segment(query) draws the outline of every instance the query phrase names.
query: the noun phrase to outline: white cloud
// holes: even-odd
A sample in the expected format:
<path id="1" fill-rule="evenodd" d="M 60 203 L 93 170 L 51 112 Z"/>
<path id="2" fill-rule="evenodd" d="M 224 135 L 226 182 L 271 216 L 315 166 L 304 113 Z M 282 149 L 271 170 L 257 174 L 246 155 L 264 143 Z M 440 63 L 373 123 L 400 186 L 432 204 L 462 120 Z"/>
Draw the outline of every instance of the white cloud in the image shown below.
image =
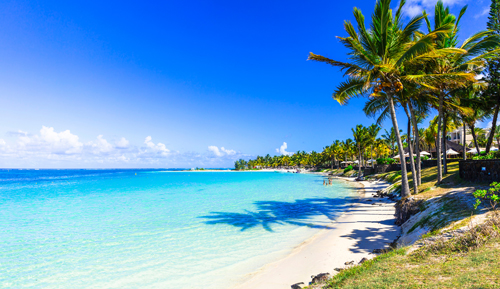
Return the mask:
<path id="1" fill-rule="evenodd" d="M 225 147 L 221 147 L 220 149 L 216 146 L 208 146 L 208 150 L 218 157 L 227 156 L 233 156 L 237 154 L 238 153 L 234 150 L 228 149 L 223 148 Z"/>
<path id="2" fill-rule="evenodd" d="M 27 136 L 28 134 L 28 133 L 21 130 L 17 130 L 19 131 L 11 131 L 7 132 L 7 135 L 16 137 L 17 136 Z"/>
<path id="3" fill-rule="evenodd" d="M 91 147 L 91 149 L 94 154 L 107 153 L 113 150 L 113 146 L 108 142 L 104 139 L 102 135 L 99 135 L 96 141 L 92 141 L 87 144 L 87 145 Z"/>
<path id="4" fill-rule="evenodd" d="M 227 155 L 235 155 L 236 153 L 236 151 L 234 150 L 230 150 L 226 149 L 223 147 L 221 147 L 221 151 L 225 152 Z"/>
<path id="5" fill-rule="evenodd" d="M 405 5 L 403 9 L 404 12 L 407 16 L 412 17 L 419 15 L 424 10 L 426 10 L 427 14 L 433 14 L 435 5 L 438 0 L 408 0 Z M 465 4 L 469 0 L 443 0 L 443 5 L 451 7 L 461 4 Z"/>
<path id="6" fill-rule="evenodd" d="M 475 19 L 476 17 L 476 19 L 485 15 L 486 15 L 490 12 L 490 8 L 488 5 L 487 7 L 483 8 L 482 12 L 479 13 L 474 16 Z"/>
<path id="7" fill-rule="evenodd" d="M 206 153 L 170 151 L 164 143 L 154 143 L 151 136 L 146 137 L 142 145 L 133 145 L 126 139 L 122 137 L 113 142 L 108 142 L 103 135 L 98 135 L 96 139 L 88 141 L 81 141 L 78 135 L 71 133 L 70 130 L 57 131 L 52 127 L 43 127 L 39 132 L 33 133 L 18 131 L 9 135 L 16 138 L 10 144 L 8 140 L 0 139 L 0 163 L 1 167 L 36 168 L 42 168 L 46 167 L 59 168 L 76 167 L 87 168 L 106 167 L 110 168 L 125 167 L 196 167 L 215 168 L 232 167 L 236 159 L 243 158 L 249 158 L 253 156 L 243 154 L 234 150 L 223 147 L 210 146 Z"/>
<path id="8" fill-rule="evenodd" d="M 170 150 L 166 148 L 166 147 L 163 143 L 159 143 L 155 144 L 152 142 L 152 138 L 151 136 L 147 136 L 144 142 L 146 145 L 152 152 L 162 154 L 160 155 L 166 156 L 170 151 Z"/>
<path id="9" fill-rule="evenodd" d="M 489 122 L 485 124 L 483 122 L 483 128 L 486 129 L 490 129 L 492 127 L 493 121 L 489 121 Z"/>
<path id="10" fill-rule="evenodd" d="M 293 152 L 288 152 L 286 151 L 287 147 L 287 143 L 286 142 L 282 142 L 284 143 L 280 146 L 281 147 L 276 149 L 276 152 L 281 154 L 282 155 L 293 155 Z"/>
<path id="11" fill-rule="evenodd" d="M 123 137 L 121 139 L 115 142 L 116 147 L 119 148 L 123 149 L 128 147 L 129 145 L 129 141 Z"/>
<path id="12" fill-rule="evenodd" d="M 19 145 L 24 148 L 28 150 L 36 150 L 41 151 L 52 154 L 75 154 L 81 152 L 83 145 L 79 140 L 79 137 L 73 134 L 68 130 L 63 131 L 58 133 L 54 131 L 54 128 L 42 126 L 42 128 L 39 135 L 30 136 L 27 134 L 20 134 L 18 140 Z"/>
<path id="13" fill-rule="evenodd" d="M 208 150 L 212 152 L 217 156 L 221 157 L 223 154 L 219 149 L 217 146 L 208 146 Z"/>

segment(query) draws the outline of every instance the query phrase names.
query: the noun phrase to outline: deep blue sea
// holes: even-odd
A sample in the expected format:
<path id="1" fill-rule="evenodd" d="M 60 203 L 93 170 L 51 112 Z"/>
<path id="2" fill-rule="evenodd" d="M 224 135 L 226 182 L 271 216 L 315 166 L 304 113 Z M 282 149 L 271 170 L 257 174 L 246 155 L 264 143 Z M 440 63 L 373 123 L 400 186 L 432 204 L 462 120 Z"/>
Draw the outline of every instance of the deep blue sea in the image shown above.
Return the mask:
<path id="1" fill-rule="evenodd" d="M 0 288 L 230 288 L 244 279 L 246 274 L 253 272 L 262 266 L 289 254 L 293 248 L 321 230 L 342 212 L 355 194 L 355 190 L 342 182 L 336 182 L 331 186 L 323 187 L 323 177 L 318 175 L 268 172 L 207 172 L 147 170 L 0 170 Z"/>

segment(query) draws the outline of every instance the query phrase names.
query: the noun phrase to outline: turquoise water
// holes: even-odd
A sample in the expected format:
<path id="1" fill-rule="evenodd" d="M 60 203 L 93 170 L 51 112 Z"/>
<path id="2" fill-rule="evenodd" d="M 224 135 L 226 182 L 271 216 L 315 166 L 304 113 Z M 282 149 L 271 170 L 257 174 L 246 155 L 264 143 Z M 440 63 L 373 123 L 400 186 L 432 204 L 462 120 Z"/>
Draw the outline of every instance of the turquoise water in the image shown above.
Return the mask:
<path id="1" fill-rule="evenodd" d="M 228 288 L 242 281 L 245 275 L 289 253 L 292 248 L 321 230 L 345 209 L 354 193 L 353 189 L 340 182 L 328 187 L 323 186 L 323 177 L 317 175 L 265 172 L 174 172 L 139 170 L 0 170 L 0 288 L 13 288 Z"/>

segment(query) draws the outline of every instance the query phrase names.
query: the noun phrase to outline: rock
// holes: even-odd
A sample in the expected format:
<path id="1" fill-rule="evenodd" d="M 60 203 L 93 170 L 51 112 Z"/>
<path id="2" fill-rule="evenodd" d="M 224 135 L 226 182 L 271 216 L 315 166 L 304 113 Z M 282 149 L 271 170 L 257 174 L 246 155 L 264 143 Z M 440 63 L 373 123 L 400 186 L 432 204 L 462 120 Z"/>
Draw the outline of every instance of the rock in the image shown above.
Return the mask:
<path id="1" fill-rule="evenodd" d="M 424 201 L 420 200 L 415 200 L 411 197 L 409 197 L 396 203 L 396 214 L 395 212 L 396 218 L 396 225 L 400 225 L 404 223 L 412 216 L 416 214 L 420 211 L 420 204 Z"/>
<path id="2" fill-rule="evenodd" d="M 301 286 L 305 283 L 301 282 L 299 283 L 298 283 L 291 285 L 291 288 L 294 289 L 300 289 L 304 288 Z"/>
<path id="3" fill-rule="evenodd" d="M 366 258 L 362 258 L 358 264 L 361 264 L 369 260 Z"/>
<path id="4" fill-rule="evenodd" d="M 344 268 L 335 268 L 334 270 L 338 272 L 340 272 L 344 270 Z"/>
<path id="5" fill-rule="evenodd" d="M 348 261 L 350 262 L 346 262 L 343 264 L 348 265 L 353 265 L 354 263 L 354 261 Z"/>
<path id="6" fill-rule="evenodd" d="M 311 284 L 313 284 L 327 281 L 330 277 L 330 274 L 328 273 L 321 273 L 315 276 L 311 276 L 312 279 Z"/>
<path id="7" fill-rule="evenodd" d="M 380 254 L 385 252 L 385 250 L 383 249 L 374 249 L 372 252 L 376 254 Z"/>

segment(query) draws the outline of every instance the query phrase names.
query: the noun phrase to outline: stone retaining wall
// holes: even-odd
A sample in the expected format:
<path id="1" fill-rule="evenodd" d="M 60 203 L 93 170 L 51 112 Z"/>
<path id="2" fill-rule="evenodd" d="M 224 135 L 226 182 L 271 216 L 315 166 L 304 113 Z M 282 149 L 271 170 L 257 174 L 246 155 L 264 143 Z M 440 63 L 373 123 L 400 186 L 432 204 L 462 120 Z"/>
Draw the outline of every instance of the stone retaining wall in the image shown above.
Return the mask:
<path id="1" fill-rule="evenodd" d="M 468 160 L 459 162 L 459 174 L 461 179 L 471 181 L 482 181 L 487 182 L 500 181 L 500 162 L 499 158 L 494 160 Z"/>

